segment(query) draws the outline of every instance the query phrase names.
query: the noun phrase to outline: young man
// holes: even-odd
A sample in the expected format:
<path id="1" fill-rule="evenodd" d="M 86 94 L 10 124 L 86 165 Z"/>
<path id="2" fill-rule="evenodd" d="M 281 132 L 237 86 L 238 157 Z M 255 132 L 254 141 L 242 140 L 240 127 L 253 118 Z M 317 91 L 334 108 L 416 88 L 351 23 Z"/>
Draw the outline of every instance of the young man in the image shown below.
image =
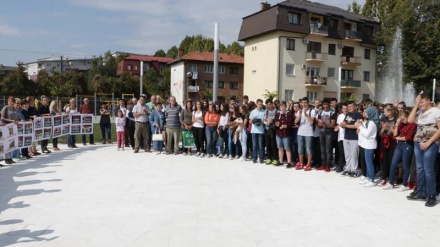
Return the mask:
<path id="1" fill-rule="evenodd" d="M 291 138 L 290 140 L 291 135 L 292 121 L 292 117 L 291 112 L 285 110 L 287 107 L 284 101 L 280 103 L 280 111 L 276 115 L 274 120 L 274 124 L 276 131 L 276 140 L 278 149 L 279 163 L 283 165 L 284 159 L 284 151 L 286 152 L 287 160 L 288 164 L 287 164 L 286 168 L 293 168 L 292 162 L 291 147 L 290 148 Z"/>
<path id="2" fill-rule="evenodd" d="M 348 112 L 343 122 L 340 123 L 340 127 L 344 128 L 345 132 L 343 144 L 346 163 L 346 167 L 342 175 L 349 175 L 355 177 L 359 176 L 358 175 L 357 171 L 358 167 L 358 157 L 359 153 L 358 142 L 358 136 L 356 132 L 356 126 L 355 124 L 357 120 L 362 119 L 362 115 L 356 110 L 355 102 L 351 101 L 348 104 Z"/>
<path id="3" fill-rule="evenodd" d="M 265 113 L 265 111 L 262 107 L 264 102 L 260 99 L 258 99 L 256 103 L 257 108 L 252 111 L 249 117 L 250 121 L 252 122 L 252 126 L 251 133 L 252 137 L 253 151 L 252 155 L 253 163 L 257 163 L 257 155 L 258 155 L 260 163 L 263 164 L 264 154 L 263 144 L 264 132 L 264 128 L 263 121 Z"/>
<path id="4" fill-rule="evenodd" d="M 310 108 L 308 99 L 309 98 L 305 97 L 301 99 L 301 103 L 303 107 L 300 111 L 298 115 L 295 119 L 295 124 L 299 126 L 297 135 L 298 139 L 298 143 L 299 163 L 296 167 L 297 170 L 303 169 L 304 154 L 304 150 L 306 150 L 307 156 L 307 164 L 304 171 L 310 171 L 312 162 L 313 154 L 312 149 L 313 127 L 316 115 L 316 112 Z"/>
<path id="5" fill-rule="evenodd" d="M 267 156 L 266 163 L 268 165 L 272 164 L 274 165 L 278 165 L 278 152 L 276 142 L 276 138 L 275 127 L 273 121 L 278 111 L 274 106 L 272 99 L 268 99 L 265 101 L 266 105 L 266 109 L 264 119 L 264 123 L 265 131 L 264 129 L 265 144 Z"/>
<path id="6" fill-rule="evenodd" d="M 90 105 L 89 100 L 88 98 L 84 98 L 83 102 L 85 103 L 81 105 L 79 109 L 79 112 L 82 114 L 93 114 L 94 112 L 93 107 Z M 90 143 L 91 145 L 95 145 L 94 140 L 94 136 L 92 132 L 90 135 L 89 133 L 89 137 Z M 82 141 L 84 146 L 86 145 L 87 139 L 85 134 L 83 134 L 82 137 Z"/>
<path id="7" fill-rule="evenodd" d="M 333 136 L 335 123 L 335 119 L 336 115 L 333 110 L 330 109 L 330 105 L 328 100 L 323 100 L 322 104 L 324 109 L 319 113 L 317 126 L 318 126 L 320 132 L 320 136 L 319 138 L 320 142 L 321 154 L 321 162 L 322 160 L 321 166 L 316 169 L 318 170 L 324 170 L 327 172 L 329 172 L 332 165 L 333 150 L 332 146 L 333 142 Z"/>
<path id="8" fill-rule="evenodd" d="M 49 100 L 45 95 L 41 96 L 41 103 L 42 103 L 38 109 L 39 114 L 42 116 L 48 116 L 50 115 L 49 104 Z M 46 139 L 41 141 L 41 149 L 43 153 L 50 153 L 52 152 L 48 150 L 48 140 Z"/>
<path id="9" fill-rule="evenodd" d="M 335 160 L 336 168 L 335 172 L 339 173 L 343 171 L 346 164 L 345 159 L 344 149 L 343 142 L 345 134 L 345 129 L 341 127 L 340 126 L 340 125 L 344 120 L 348 111 L 348 105 L 344 102 L 341 107 L 341 111 L 337 117 L 336 123 L 337 125 L 335 128 L 335 133 L 337 133 L 337 143 L 338 147 L 339 157 L 338 161 Z"/>

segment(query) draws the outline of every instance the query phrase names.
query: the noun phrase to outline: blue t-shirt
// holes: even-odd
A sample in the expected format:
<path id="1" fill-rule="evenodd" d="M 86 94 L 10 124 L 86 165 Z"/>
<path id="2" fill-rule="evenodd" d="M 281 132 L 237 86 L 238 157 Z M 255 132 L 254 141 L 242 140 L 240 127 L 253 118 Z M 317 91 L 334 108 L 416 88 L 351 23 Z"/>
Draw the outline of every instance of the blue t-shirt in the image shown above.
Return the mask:
<path id="1" fill-rule="evenodd" d="M 359 112 L 355 111 L 356 112 L 348 112 L 344 120 L 347 124 L 348 125 L 353 125 L 358 119 L 362 119 L 362 115 Z M 358 140 L 358 136 L 356 132 L 356 129 L 346 128 L 345 129 L 345 134 L 344 139 L 347 140 Z"/>
<path id="2" fill-rule="evenodd" d="M 251 113 L 249 117 L 249 121 L 253 124 L 252 125 L 251 133 L 260 134 L 264 134 L 264 126 L 263 121 L 265 114 L 265 110 L 263 109 L 257 110 L 259 109 L 254 109 Z M 261 119 L 261 123 L 259 126 L 255 124 L 252 123 L 253 118 L 257 119 Z"/>

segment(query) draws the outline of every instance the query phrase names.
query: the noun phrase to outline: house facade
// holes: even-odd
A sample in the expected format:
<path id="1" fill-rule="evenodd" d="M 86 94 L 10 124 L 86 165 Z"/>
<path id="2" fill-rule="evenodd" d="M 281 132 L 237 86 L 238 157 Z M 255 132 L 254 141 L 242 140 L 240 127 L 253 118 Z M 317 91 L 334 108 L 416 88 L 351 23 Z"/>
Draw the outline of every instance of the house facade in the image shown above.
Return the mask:
<path id="1" fill-rule="evenodd" d="M 125 72 L 131 73 L 134 75 L 140 75 L 141 67 L 141 61 L 143 61 L 143 68 L 144 72 L 149 70 L 151 68 L 155 70 L 157 75 L 158 75 L 166 68 L 170 66 L 167 64 L 174 60 L 174 59 L 166 57 L 159 57 L 144 55 L 129 55 L 122 60 L 118 63 L 117 74 L 118 76 Z"/>
<path id="2" fill-rule="evenodd" d="M 180 103 L 187 99 L 197 100 L 202 99 L 211 99 L 213 91 L 214 52 L 202 52 L 198 51 L 186 55 L 170 63 L 171 67 L 171 95 L 175 96 L 178 103 Z M 243 57 L 224 53 L 219 53 L 218 95 L 218 99 L 223 100 L 228 99 L 233 96 L 240 98 L 243 96 L 243 85 L 244 61 Z"/>
<path id="3" fill-rule="evenodd" d="M 31 80 L 37 80 L 38 71 L 42 70 L 46 70 L 50 76 L 52 73 L 52 68 L 56 72 L 64 73 L 69 70 L 80 72 L 86 72 L 91 68 L 93 59 L 86 58 L 82 59 L 71 59 L 67 57 L 66 58 L 60 57 L 46 57 L 48 58 L 43 58 L 33 62 L 25 63 L 24 66 L 28 75 Z"/>
<path id="4" fill-rule="evenodd" d="M 244 89 L 244 93 L 252 99 L 260 98 L 265 90 L 278 92 L 279 98 L 283 100 L 298 100 L 306 95 L 310 100 L 328 98 L 337 98 L 341 100 L 349 98 L 359 100 L 366 98 L 374 98 L 376 79 L 376 46 L 374 37 L 381 27 L 379 23 L 336 7 L 308 1 L 296 0 L 288 0 L 272 6 L 262 2 L 260 11 L 244 18 L 242 24 L 238 40 L 245 42 Z"/>

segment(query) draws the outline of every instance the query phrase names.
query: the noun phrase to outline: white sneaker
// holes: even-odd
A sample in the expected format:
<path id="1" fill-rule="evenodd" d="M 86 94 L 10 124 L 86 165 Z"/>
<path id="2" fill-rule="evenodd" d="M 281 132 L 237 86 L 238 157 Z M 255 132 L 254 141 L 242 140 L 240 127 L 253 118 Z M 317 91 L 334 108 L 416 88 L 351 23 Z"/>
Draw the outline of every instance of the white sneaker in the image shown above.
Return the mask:
<path id="1" fill-rule="evenodd" d="M 246 160 L 247 159 L 243 157 L 241 158 L 240 159 L 241 162 L 245 162 Z"/>
<path id="2" fill-rule="evenodd" d="M 229 159 L 232 160 L 234 160 L 234 157 L 231 155 Z"/>
<path id="3" fill-rule="evenodd" d="M 400 192 L 403 192 L 409 190 L 411 190 L 406 186 L 402 186 L 404 185 L 400 186 L 400 188 L 396 191 Z"/>
<path id="4" fill-rule="evenodd" d="M 201 155 L 200 152 L 197 152 L 196 157 L 199 157 Z"/>
<path id="5" fill-rule="evenodd" d="M 359 177 L 359 180 L 362 181 L 366 180 L 366 177 L 362 175 L 363 176 Z"/>
<path id="6" fill-rule="evenodd" d="M 204 158 L 205 156 L 205 154 L 203 153 L 201 153 L 200 158 Z"/>
<path id="7" fill-rule="evenodd" d="M 370 179 L 366 178 L 368 179 L 366 179 L 359 181 L 360 186 L 361 185 L 364 185 L 368 183 L 369 181 L 370 183 Z"/>
<path id="8" fill-rule="evenodd" d="M 381 188 L 384 190 L 389 190 L 394 188 L 394 186 L 389 183 L 386 184 L 386 185 Z"/>
<path id="9" fill-rule="evenodd" d="M 369 187 L 374 187 L 377 185 L 373 182 L 371 181 L 367 181 L 369 182 L 365 184 L 364 187 L 368 188 Z"/>
<path id="10" fill-rule="evenodd" d="M 235 160 L 239 160 L 241 158 L 237 155 L 236 154 Z"/>
<path id="11" fill-rule="evenodd" d="M 229 159 L 229 155 L 226 155 L 222 158 L 226 159 Z"/>
<path id="12" fill-rule="evenodd" d="M 224 157 L 224 155 L 222 154 L 217 157 L 220 158 L 220 159 Z"/>

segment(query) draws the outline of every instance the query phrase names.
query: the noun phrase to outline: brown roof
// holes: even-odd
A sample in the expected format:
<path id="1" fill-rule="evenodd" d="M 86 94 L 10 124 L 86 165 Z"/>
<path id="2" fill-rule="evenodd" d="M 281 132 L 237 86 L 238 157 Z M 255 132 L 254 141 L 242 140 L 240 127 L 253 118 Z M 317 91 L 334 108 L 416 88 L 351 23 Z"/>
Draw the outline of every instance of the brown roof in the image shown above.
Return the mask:
<path id="1" fill-rule="evenodd" d="M 132 60 L 148 62 L 153 62 L 168 63 L 174 60 L 173 58 L 163 57 L 159 57 L 143 55 L 130 55 L 127 57 L 123 59 L 126 60 Z"/>
<path id="2" fill-rule="evenodd" d="M 209 52 L 205 51 L 199 52 L 201 51 L 197 51 L 188 54 L 182 57 L 171 62 L 169 63 L 172 64 L 182 60 L 200 61 L 204 61 L 213 62 L 214 58 L 214 52 Z M 243 64 L 244 62 L 244 58 L 240 56 L 224 53 L 219 53 L 219 63 L 232 63 Z"/>

